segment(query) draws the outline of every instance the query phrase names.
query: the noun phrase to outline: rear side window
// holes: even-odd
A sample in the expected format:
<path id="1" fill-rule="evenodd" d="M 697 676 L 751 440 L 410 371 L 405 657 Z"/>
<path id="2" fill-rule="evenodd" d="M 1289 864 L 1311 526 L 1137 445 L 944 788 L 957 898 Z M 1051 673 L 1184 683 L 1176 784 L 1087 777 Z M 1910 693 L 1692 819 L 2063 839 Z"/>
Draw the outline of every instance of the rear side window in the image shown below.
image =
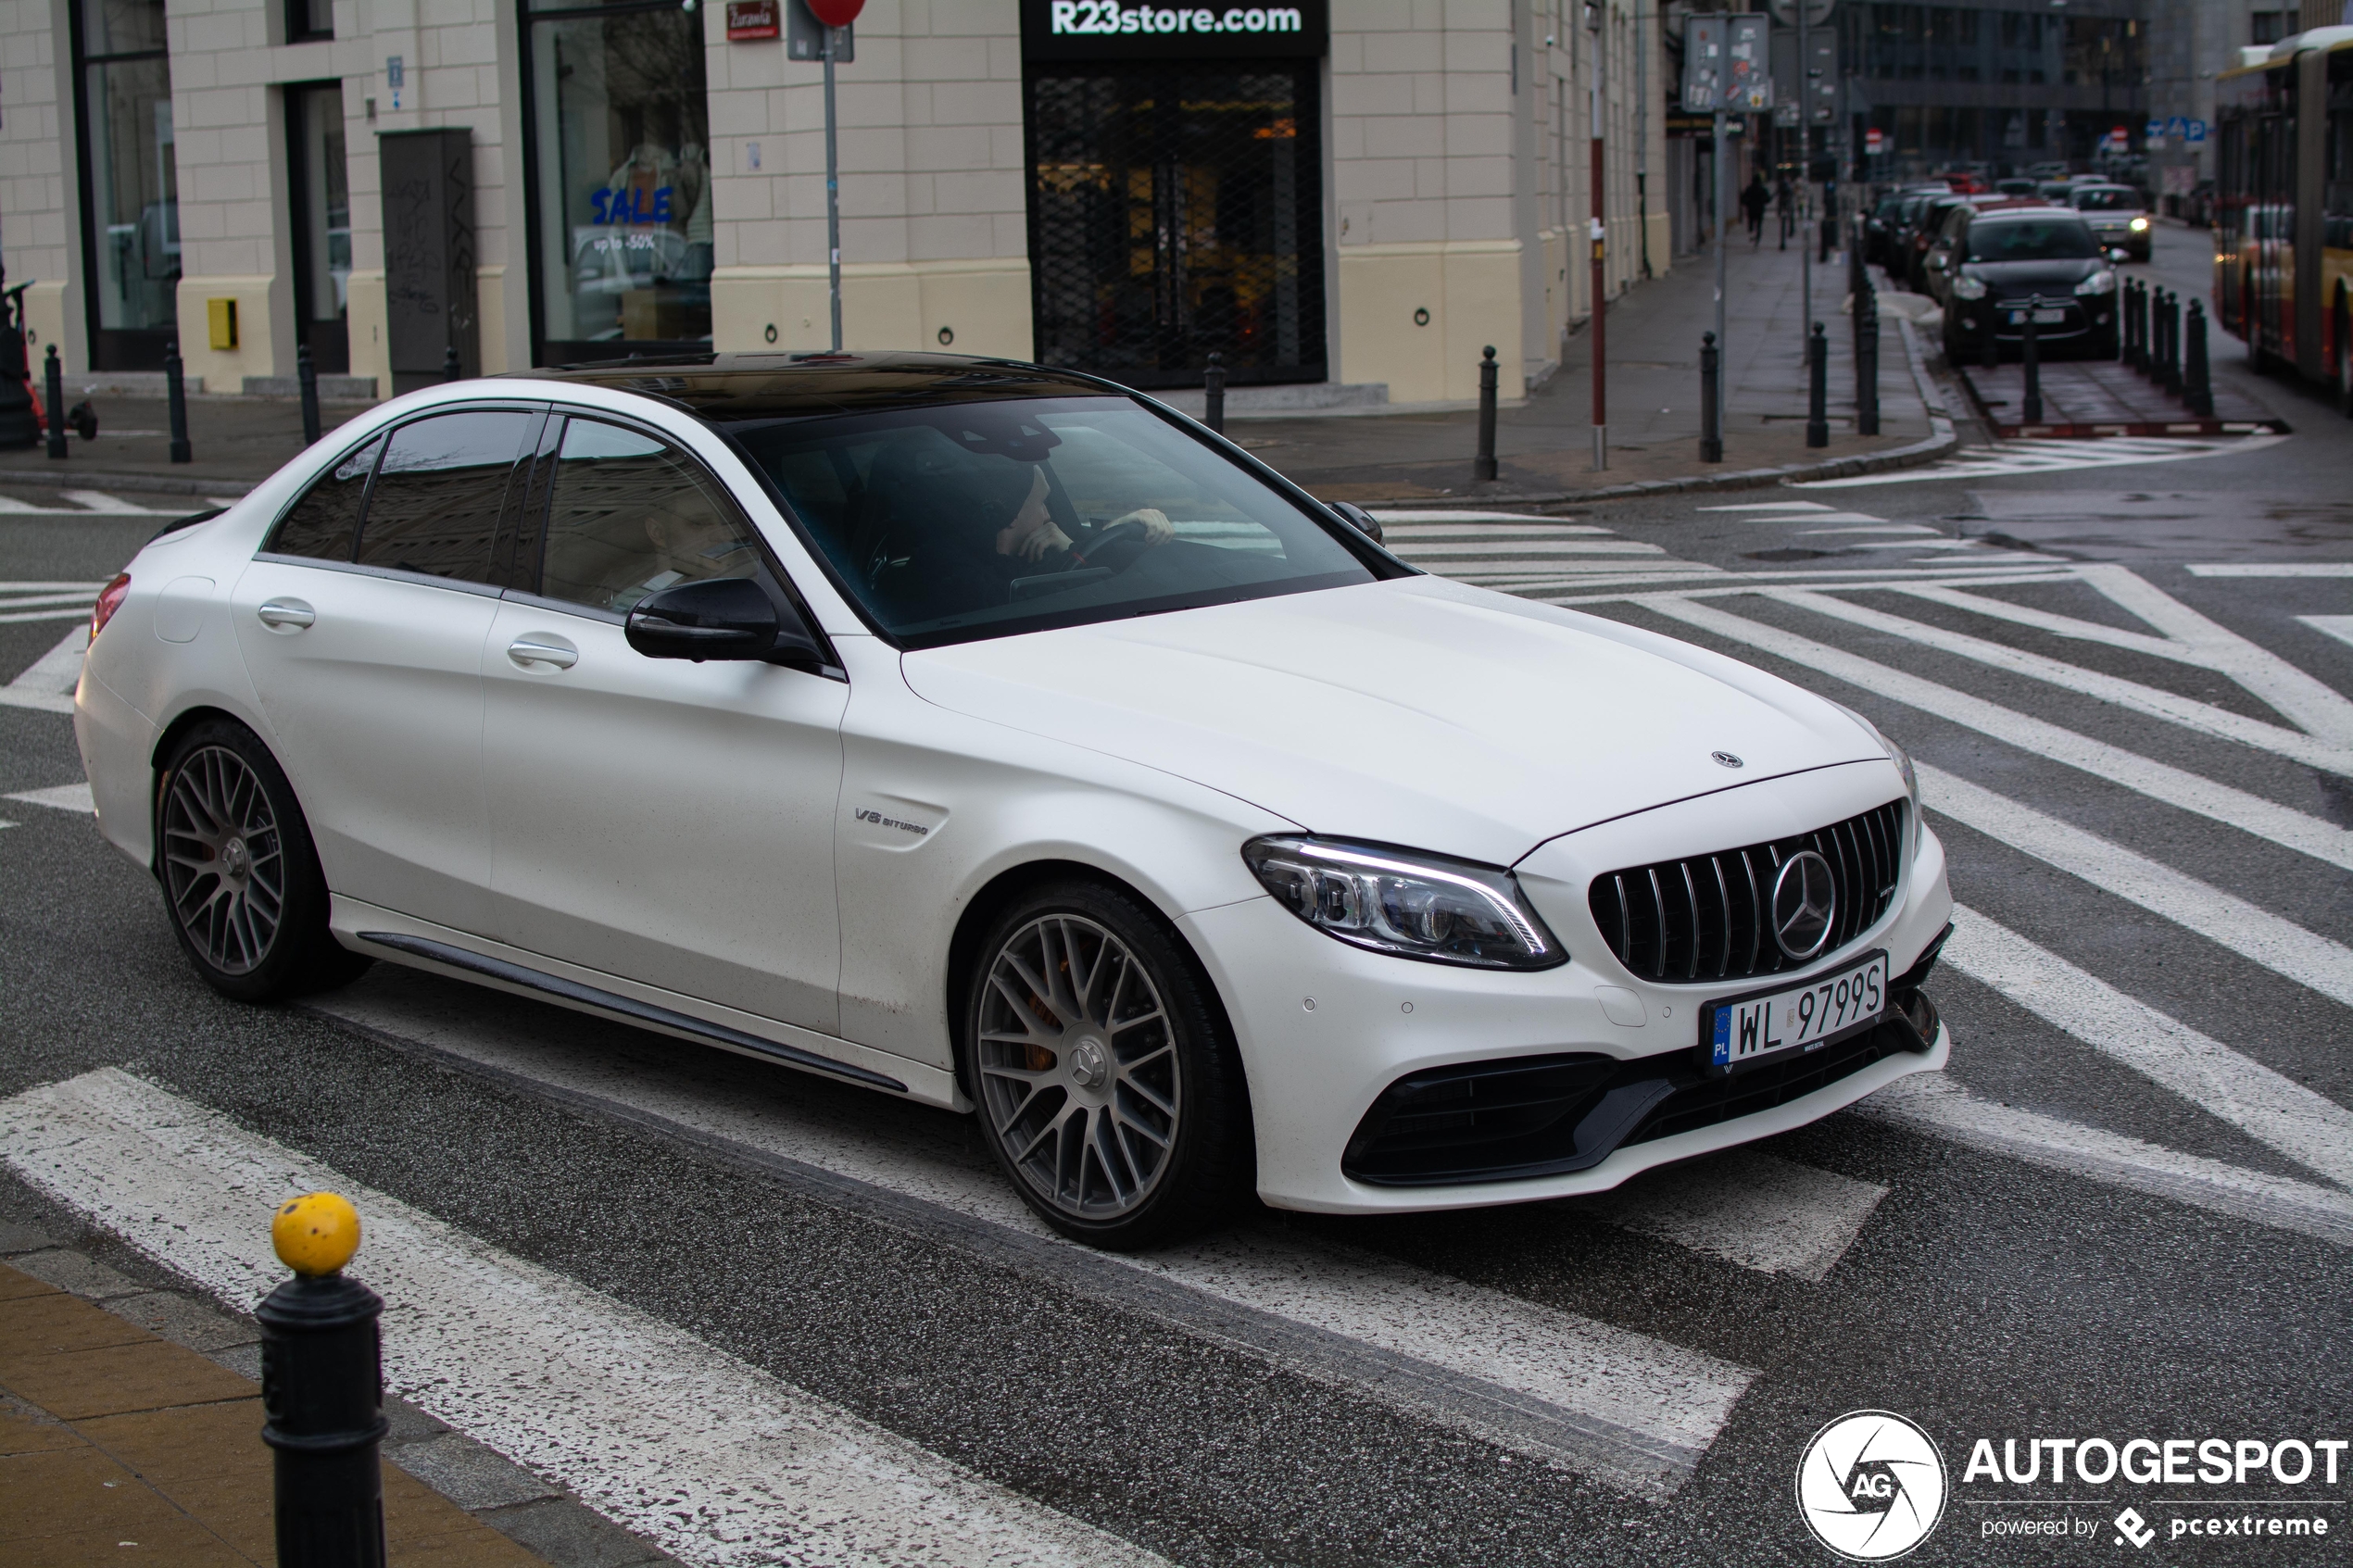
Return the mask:
<path id="1" fill-rule="evenodd" d="M 624 613 L 648 595 L 690 579 L 754 576 L 761 561 L 748 524 L 697 462 L 666 442 L 625 427 L 573 417 L 565 429 L 555 470 L 546 533 L 542 595 L 602 610 Z"/>
<path id="2" fill-rule="evenodd" d="M 510 476 L 536 416 L 522 410 L 469 410 L 424 419 L 393 432 L 371 495 L 356 558 L 359 564 L 483 583 L 492 582 L 493 548 Z"/>
<path id="3" fill-rule="evenodd" d="M 321 476 L 284 516 L 266 549 L 280 555 L 339 561 L 351 560 L 368 479 L 384 444 L 381 435 L 351 454 Z"/>

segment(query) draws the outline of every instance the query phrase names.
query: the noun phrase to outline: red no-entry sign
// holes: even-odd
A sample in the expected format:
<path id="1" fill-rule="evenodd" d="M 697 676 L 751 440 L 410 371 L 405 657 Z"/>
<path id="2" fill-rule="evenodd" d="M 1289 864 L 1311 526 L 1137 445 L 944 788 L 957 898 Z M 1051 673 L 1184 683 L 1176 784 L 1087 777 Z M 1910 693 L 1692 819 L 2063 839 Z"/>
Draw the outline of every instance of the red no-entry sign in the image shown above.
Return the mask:
<path id="1" fill-rule="evenodd" d="M 852 24 L 862 8 L 864 0 L 806 0 L 808 6 L 818 20 L 829 27 L 847 27 Z"/>

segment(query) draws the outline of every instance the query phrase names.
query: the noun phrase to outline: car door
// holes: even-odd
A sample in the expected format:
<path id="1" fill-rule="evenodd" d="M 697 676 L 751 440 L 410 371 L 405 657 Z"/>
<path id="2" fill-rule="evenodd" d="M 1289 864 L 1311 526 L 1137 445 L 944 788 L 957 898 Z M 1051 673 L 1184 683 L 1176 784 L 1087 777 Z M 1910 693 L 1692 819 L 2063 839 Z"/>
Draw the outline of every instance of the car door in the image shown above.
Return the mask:
<path id="1" fill-rule="evenodd" d="M 481 784 L 482 650 L 500 602 L 492 579 L 502 508 L 541 408 L 471 407 L 418 418 L 373 439 L 330 468 L 283 517 L 232 593 L 233 624 L 280 758 L 304 807 L 331 887 L 336 894 L 468 933 L 488 929 L 489 839 Z"/>
<path id="2" fill-rule="evenodd" d="M 499 607 L 484 659 L 486 719 L 483 752 L 494 847 L 496 914 L 502 940 L 529 952 L 827 1034 L 837 1033 L 838 920 L 835 898 L 833 830 L 842 769 L 840 725 L 849 690 L 843 680 L 755 661 L 693 662 L 640 656 L 624 639 L 625 610 L 647 595 L 692 577 L 747 576 L 783 590 L 747 519 L 713 475 L 677 444 L 636 424 L 574 414 L 549 438 L 516 549 L 516 586 Z"/>

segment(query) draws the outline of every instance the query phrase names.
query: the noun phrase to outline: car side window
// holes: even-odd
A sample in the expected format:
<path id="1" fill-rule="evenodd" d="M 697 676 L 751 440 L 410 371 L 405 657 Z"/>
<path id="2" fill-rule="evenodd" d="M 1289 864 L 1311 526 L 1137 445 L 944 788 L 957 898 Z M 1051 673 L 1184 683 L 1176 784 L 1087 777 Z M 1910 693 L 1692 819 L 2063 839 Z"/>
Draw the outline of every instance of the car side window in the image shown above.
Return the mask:
<path id="1" fill-rule="evenodd" d="M 698 579 L 752 577 L 760 571 L 761 558 L 750 529 L 714 481 L 690 456 L 659 438 L 617 424 L 574 417 L 567 424 L 557 456 L 546 526 L 541 595 L 601 610 L 624 613 L 648 596 L 681 582 Z"/>
<path id="2" fill-rule="evenodd" d="M 369 499 L 355 558 L 359 564 L 483 583 L 491 582 L 494 545 L 510 480 L 536 416 L 520 409 L 476 409 L 431 417 L 398 427 L 391 435 Z"/>
<path id="3" fill-rule="evenodd" d="M 345 562 L 351 561 L 367 483 L 384 443 L 380 435 L 352 453 L 321 475 L 285 514 L 265 547 L 265 553 Z"/>

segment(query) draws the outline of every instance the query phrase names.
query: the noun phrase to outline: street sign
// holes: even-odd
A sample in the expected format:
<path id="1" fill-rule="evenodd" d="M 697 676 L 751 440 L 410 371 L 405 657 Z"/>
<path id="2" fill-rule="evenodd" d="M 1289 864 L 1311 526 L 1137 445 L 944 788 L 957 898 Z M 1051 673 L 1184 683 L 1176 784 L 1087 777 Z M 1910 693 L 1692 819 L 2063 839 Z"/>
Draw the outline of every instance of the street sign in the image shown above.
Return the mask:
<path id="1" fill-rule="evenodd" d="M 810 6 L 809 0 L 778 0 L 785 6 L 786 57 L 795 61 L 818 62 L 824 59 L 829 28 Z M 841 26 L 835 46 L 835 61 L 838 64 L 855 63 L 855 27 Z"/>
<path id="2" fill-rule="evenodd" d="M 2188 122 L 2184 139 L 2187 144 L 2193 145 L 2202 144 L 2207 139 L 2208 131 L 2208 123 L 2202 119 L 2193 119 Z"/>
<path id="3" fill-rule="evenodd" d="M 1867 130 L 1865 136 L 1865 154 L 1869 157 L 1879 157 L 1885 151 L 1885 140 L 1883 132 L 1876 128 Z"/>
<path id="4" fill-rule="evenodd" d="M 755 41 L 778 38 L 782 31 L 778 0 L 727 0 L 725 14 L 726 36 L 729 42 Z"/>
<path id="5" fill-rule="evenodd" d="M 2145 139 L 2154 142 L 2161 139 L 2166 133 L 2166 122 L 2159 119 L 2150 119 L 2145 123 L 2144 130 Z"/>
<path id="6" fill-rule="evenodd" d="M 2173 116 L 2166 123 L 2164 134 L 2169 138 L 2175 139 L 2187 138 L 2188 122 L 2184 117 Z"/>
<path id="7" fill-rule="evenodd" d="M 1768 56 L 1768 19 L 1761 15 L 1692 15 L 1687 23 L 1681 107 L 1688 113 L 1762 113 L 1772 109 L 1774 102 Z"/>

